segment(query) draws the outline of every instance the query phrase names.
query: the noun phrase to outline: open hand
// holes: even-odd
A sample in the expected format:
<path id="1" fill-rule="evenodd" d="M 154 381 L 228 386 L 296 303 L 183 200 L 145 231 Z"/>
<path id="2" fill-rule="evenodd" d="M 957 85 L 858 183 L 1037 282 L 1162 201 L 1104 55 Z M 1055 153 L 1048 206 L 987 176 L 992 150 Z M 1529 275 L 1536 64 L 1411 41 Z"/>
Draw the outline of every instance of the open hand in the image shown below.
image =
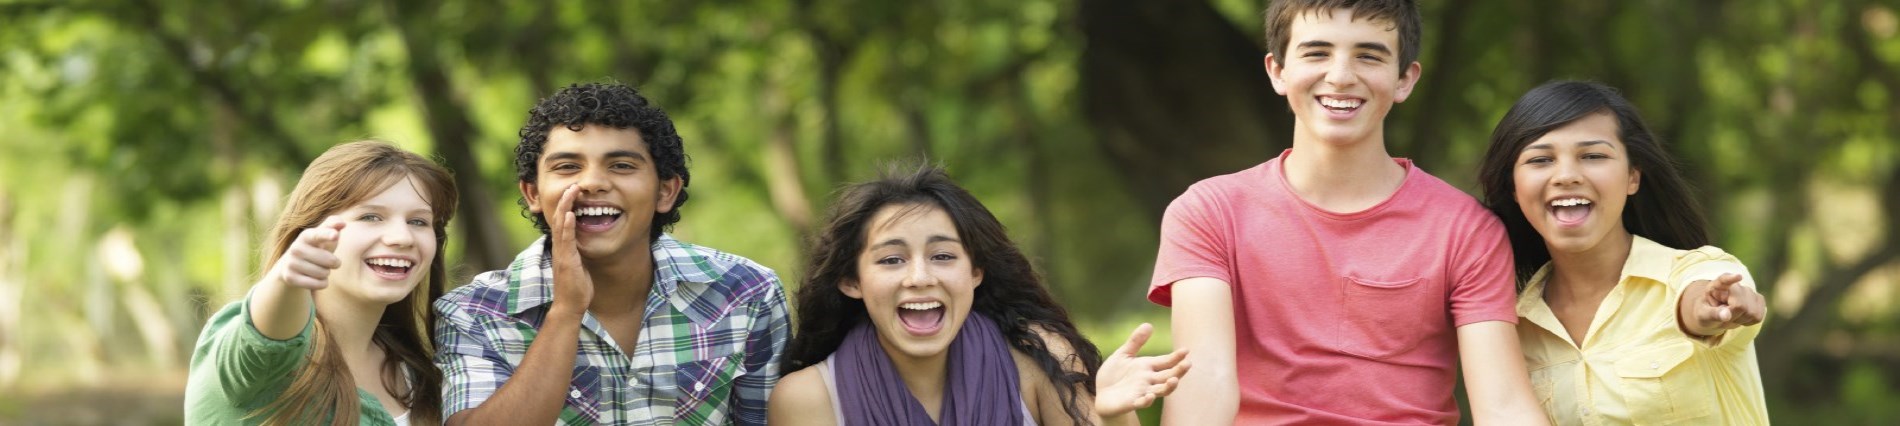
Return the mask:
<path id="1" fill-rule="evenodd" d="M 1187 350 L 1182 347 L 1167 355 L 1143 357 L 1139 356 L 1139 351 L 1153 333 L 1152 325 L 1144 323 L 1137 327 L 1127 341 L 1104 360 L 1096 376 L 1097 390 L 1094 410 L 1102 417 L 1118 416 L 1150 405 L 1157 399 L 1171 393 L 1191 366 L 1186 360 Z"/>
<path id="2" fill-rule="evenodd" d="M 342 230 L 347 224 L 340 216 L 329 216 L 317 227 L 303 229 L 272 267 L 270 275 L 288 287 L 314 290 L 327 288 L 330 273 L 341 266 L 340 259 L 334 254 Z"/>
<path id="3" fill-rule="evenodd" d="M 579 192 L 578 186 L 570 186 L 562 192 L 555 210 L 543 215 L 549 220 L 550 230 L 554 300 L 556 306 L 565 306 L 585 310 L 590 303 L 594 292 L 594 284 L 591 277 L 583 266 L 579 252 L 576 231 L 576 216 L 572 209 Z"/>

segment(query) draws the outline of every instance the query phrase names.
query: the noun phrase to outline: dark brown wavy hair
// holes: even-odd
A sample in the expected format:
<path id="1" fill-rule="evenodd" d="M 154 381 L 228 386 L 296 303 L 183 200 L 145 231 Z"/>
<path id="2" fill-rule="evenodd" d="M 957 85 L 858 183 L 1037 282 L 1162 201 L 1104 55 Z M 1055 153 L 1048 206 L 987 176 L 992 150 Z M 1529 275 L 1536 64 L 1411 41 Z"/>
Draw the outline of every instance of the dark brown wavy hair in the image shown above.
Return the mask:
<path id="1" fill-rule="evenodd" d="M 824 230 L 815 236 L 804 279 L 793 300 L 799 319 L 781 362 L 780 372 L 789 374 L 821 361 L 838 349 L 848 331 L 869 318 L 862 301 L 850 298 L 837 289 L 838 283 L 857 278 L 858 259 L 867 244 L 869 222 L 882 207 L 894 205 L 923 205 L 942 209 L 951 217 L 960 238 L 972 258 L 974 266 L 984 272 L 983 285 L 975 288 L 972 309 L 995 320 L 1011 347 L 1028 355 L 1054 383 L 1067 413 L 1079 424 L 1088 424 L 1091 416 L 1078 405 L 1078 385 L 1091 396 L 1095 393 L 1094 376 L 1102 361 L 1098 349 L 1078 332 L 1064 308 L 1055 302 L 1026 257 L 1008 237 L 1001 222 L 971 194 L 953 182 L 940 167 L 924 165 L 906 173 L 896 168 L 888 169 L 882 178 L 846 187 L 830 209 Z M 1074 350 L 1073 359 L 1058 359 L 1036 330 L 1060 337 Z M 1080 363 L 1086 372 L 1073 372 L 1063 367 L 1070 362 Z"/>

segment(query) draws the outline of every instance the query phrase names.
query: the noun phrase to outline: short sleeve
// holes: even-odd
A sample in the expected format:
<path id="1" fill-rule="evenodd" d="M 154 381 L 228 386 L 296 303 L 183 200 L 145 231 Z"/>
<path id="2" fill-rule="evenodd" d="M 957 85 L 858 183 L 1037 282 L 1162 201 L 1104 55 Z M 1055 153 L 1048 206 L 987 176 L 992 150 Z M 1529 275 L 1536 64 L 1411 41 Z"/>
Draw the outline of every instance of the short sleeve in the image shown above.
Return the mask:
<path id="1" fill-rule="evenodd" d="M 477 407 L 496 392 L 513 373 L 506 360 L 487 336 L 484 329 L 489 320 L 472 314 L 449 298 L 437 300 L 435 306 L 439 319 L 433 334 L 437 349 L 435 361 L 443 375 L 442 396 L 442 418 L 446 419 L 457 412 Z"/>
<path id="2" fill-rule="evenodd" d="M 741 375 L 735 379 L 734 393 L 736 410 L 731 421 L 735 424 L 752 425 L 763 425 L 766 421 L 768 397 L 780 378 L 778 370 L 780 357 L 789 338 L 790 328 L 788 309 L 779 278 L 769 273 L 766 288 L 758 299 L 751 304 L 752 325 L 747 332 L 743 370 Z"/>
<path id="3" fill-rule="evenodd" d="M 1148 297 L 1150 301 L 1163 306 L 1172 306 L 1171 287 L 1174 282 L 1189 278 L 1214 278 L 1233 284 L 1233 249 L 1231 218 L 1216 209 L 1221 200 L 1209 192 L 1204 182 L 1193 187 L 1171 202 L 1164 215 L 1161 226 L 1160 242 Z"/>
<path id="4" fill-rule="evenodd" d="M 1512 250 L 1501 222 L 1495 217 L 1485 212 L 1476 227 L 1462 238 L 1454 238 L 1453 269 L 1448 273 L 1454 279 L 1450 286 L 1449 307 L 1454 327 L 1486 321 L 1502 321 L 1513 324 L 1517 322 Z"/>

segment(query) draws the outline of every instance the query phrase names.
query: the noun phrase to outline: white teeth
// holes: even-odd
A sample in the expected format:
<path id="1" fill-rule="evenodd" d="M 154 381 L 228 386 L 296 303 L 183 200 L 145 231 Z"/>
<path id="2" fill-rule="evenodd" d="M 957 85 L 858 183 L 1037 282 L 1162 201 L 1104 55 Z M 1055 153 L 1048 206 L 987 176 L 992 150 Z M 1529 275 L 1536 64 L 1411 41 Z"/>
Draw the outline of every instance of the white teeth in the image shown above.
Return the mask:
<path id="1" fill-rule="evenodd" d="M 622 210 L 612 207 L 583 207 L 575 209 L 576 216 L 599 216 L 618 215 L 622 213 Z"/>
<path id="2" fill-rule="evenodd" d="M 409 261 L 401 259 L 387 258 L 373 258 L 367 260 L 367 263 L 374 265 L 401 268 L 407 268 L 413 264 Z"/>
<path id="3" fill-rule="evenodd" d="M 1356 108 L 1363 104 L 1363 100 L 1349 99 L 1320 98 L 1320 103 L 1325 106 L 1331 108 L 1338 108 L 1347 109 Z"/>
<path id="4" fill-rule="evenodd" d="M 905 303 L 900 305 L 901 308 L 911 310 L 929 310 L 938 308 L 942 306 L 942 302 L 916 302 L 914 303 Z"/>
<path id="5" fill-rule="evenodd" d="M 1551 205 L 1555 207 L 1563 207 L 1583 205 L 1588 205 L 1592 203 L 1587 200 L 1579 198 L 1567 198 L 1556 200 L 1551 202 Z"/>

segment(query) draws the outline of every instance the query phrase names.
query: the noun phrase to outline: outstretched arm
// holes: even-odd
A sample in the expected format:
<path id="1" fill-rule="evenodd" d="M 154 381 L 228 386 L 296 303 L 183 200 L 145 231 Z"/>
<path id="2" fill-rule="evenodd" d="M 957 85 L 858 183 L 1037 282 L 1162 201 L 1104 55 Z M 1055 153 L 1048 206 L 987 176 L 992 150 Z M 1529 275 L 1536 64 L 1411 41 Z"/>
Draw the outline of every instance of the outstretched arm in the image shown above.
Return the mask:
<path id="1" fill-rule="evenodd" d="M 329 274 L 342 264 L 334 254 L 340 233 L 345 226 L 344 220 L 337 216 L 330 216 L 317 227 L 302 230 L 261 281 L 256 284 L 249 298 L 250 321 L 263 336 L 276 340 L 286 340 L 296 336 L 305 329 L 312 316 L 313 292 L 327 287 Z"/>
<path id="2" fill-rule="evenodd" d="M 1139 351 L 1153 333 L 1153 326 L 1144 322 L 1134 330 L 1127 341 L 1105 359 L 1096 375 L 1097 392 L 1093 411 L 1099 418 L 1096 423 L 1106 425 L 1140 425 L 1134 412 L 1173 392 L 1181 379 L 1190 369 L 1191 364 L 1186 361 L 1188 350 L 1180 347 L 1168 355 L 1141 357 Z"/>
<path id="3" fill-rule="evenodd" d="M 1690 336 L 1718 342 L 1728 330 L 1761 323 L 1766 315 L 1765 298 L 1751 287 L 1742 283 L 1744 276 L 1726 272 L 1713 281 L 1698 281 L 1685 288 L 1678 305 L 1678 319 L 1680 327 Z"/>

